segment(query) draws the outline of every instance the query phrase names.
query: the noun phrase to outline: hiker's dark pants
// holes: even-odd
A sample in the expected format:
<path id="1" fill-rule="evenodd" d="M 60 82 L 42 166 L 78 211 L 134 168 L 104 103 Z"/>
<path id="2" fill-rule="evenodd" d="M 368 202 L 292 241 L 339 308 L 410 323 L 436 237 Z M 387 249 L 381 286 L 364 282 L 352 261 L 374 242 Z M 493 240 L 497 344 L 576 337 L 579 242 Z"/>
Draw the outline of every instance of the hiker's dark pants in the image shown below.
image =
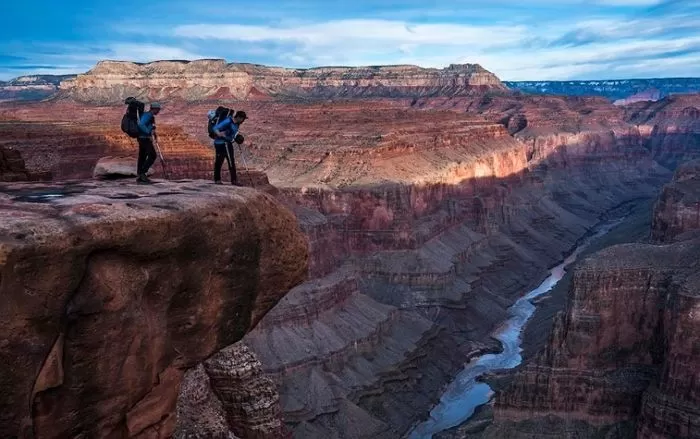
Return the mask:
<path id="1" fill-rule="evenodd" d="M 155 161 L 156 159 L 156 152 L 151 138 L 138 138 L 139 151 L 137 165 L 137 172 L 139 175 L 146 174 Z"/>
<path id="2" fill-rule="evenodd" d="M 232 184 L 233 183 L 237 183 L 237 179 L 234 155 L 233 146 L 231 142 L 221 143 L 216 142 L 214 145 L 216 153 L 214 171 L 214 181 L 221 181 L 221 170 L 224 160 L 228 160 Z"/>

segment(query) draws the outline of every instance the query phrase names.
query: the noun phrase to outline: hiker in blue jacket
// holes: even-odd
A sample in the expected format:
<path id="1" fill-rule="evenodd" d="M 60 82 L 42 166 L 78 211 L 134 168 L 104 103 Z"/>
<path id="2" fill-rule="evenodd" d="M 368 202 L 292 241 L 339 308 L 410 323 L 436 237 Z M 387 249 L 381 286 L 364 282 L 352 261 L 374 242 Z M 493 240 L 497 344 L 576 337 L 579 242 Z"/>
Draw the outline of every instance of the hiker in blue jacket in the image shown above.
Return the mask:
<path id="1" fill-rule="evenodd" d="M 237 111 L 233 117 L 227 117 L 214 126 L 213 130 L 218 137 L 214 141 L 214 145 L 216 153 L 214 171 L 214 180 L 216 184 L 222 184 L 221 179 L 221 169 L 224 159 L 228 160 L 232 185 L 240 186 L 237 179 L 232 142 L 242 143 L 242 137 L 238 133 L 241 124 L 248 118 L 244 111 Z"/>
<path id="2" fill-rule="evenodd" d="M 153 164 L 157 157 L 153 142 L 153 136 L 155 136 L 155 116 L 160 112 L 161 106 L 159 103 L 155 102 L 150 105 L 150 110 L 143 113 L 138 123 L 139 131 L 138 143 L 139 147 L 139 151 L 137 165 L 137 183 L 148 183 L 151 181 L 147 177 L 147 172 Z"/>

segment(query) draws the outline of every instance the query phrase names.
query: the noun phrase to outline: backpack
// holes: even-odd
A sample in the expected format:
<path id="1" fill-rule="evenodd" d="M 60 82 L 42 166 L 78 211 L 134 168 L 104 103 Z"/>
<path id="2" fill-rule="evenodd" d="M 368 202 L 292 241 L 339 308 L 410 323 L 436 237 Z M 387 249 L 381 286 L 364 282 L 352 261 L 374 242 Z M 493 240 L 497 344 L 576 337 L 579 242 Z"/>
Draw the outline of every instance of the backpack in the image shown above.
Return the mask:
<path id="1" fill-rule="evenodd" d="M 214 132 L 213 128 L 221 121 L 227 117 L 233 114 L 234 110 L 223 106 L 219 106 L 216 110 L 210 110 L 208 113 L 208 133 L 209 137 L 213 139 L 217 139 L 218 137 Z"/>
<path id="2" fill-rule="evenodd" d="M 122 118 L 121 125 L 121 130 L 130 137 L 135 138 L 139 137 L 140 131 L 138 125 L 145 108 L 145 104 L 132 97 L 128 97 L 123 103 L 127 105 L 127 109 Z"/>

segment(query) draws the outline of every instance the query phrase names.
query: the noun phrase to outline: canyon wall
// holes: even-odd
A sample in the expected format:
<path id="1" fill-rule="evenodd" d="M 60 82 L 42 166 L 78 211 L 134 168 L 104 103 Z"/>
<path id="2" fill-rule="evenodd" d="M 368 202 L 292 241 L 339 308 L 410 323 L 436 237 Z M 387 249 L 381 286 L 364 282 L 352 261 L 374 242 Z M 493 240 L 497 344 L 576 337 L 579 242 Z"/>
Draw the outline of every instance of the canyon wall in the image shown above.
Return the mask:
<path id="1" fill-rule="evenodd" d="M 355 67 L 322 67 L 307 69 L 290 69 L 249 64 L 227 63 L 220 59 L 188 61 L 159 61 L 143 64 L 128 62 L 106 61 L 99 62 L 93 69 L 72 79 L 61 82 L 58 96 L 70 98 L 77 101 L 100 104 L 121 103 L 129 95 L 151 100 L 166 100 L 175 99 L 189 101 L 233 99 L 298 98 L 370 97 L 384 97 L 421 96 L 437 94 L 464 95 L 480 90 L 495 89 L 506 90 L 496 76 L 476 64 L 452 65 L 442 69 L 422 68 L 410 65 Z"/>
<path id="2" fill-rule="evenodd" d="M 507 308 L 525 291 L 539 283 L 548 268 L 562 258 L 611 208 L 653 197 L 671 174 L 652 159 L 653 131 L 630 121 L 629 113 L 598 98 L 512 97 L 499 92 L 470 97 L 350 101 L 339 103 L 263 101 L 233 102 L 232 107 L 246 110 L 250 117 L 244 126 L 246 162 L 267 173 L 279 190 L 277 198 L 295 213 L 309 245 L 308 280 L 293 288 L 242 341 L 242 359 L 252 351 L 261 361 L 231 363 L 236 376 L 247 376 L 259 386 L 247 388 L 243 379 L 217 378 L 215 367 L 204 365 L 192 370 L 181 393 L 182 434 L 204 425 L 223 434 L 284 434 L 285 426 L 294 437 L 319 438 L 382 436 L 399 437 L 431 410 L 442 388 L 473 356 L 499 348 L 489 335 L 507 316 Z M 182 144 L 183 157 L 196 157 L 204 141 L 205 114 L 214 104 L 169 102 L 159 117 L 159 127 L 189 136 Z M 84 125 L 99 126 L 109 117 L 115 130 L 124 106 L 82 108 L 71 101 L 60 101 L 14 110 L 11 116 L 32 124 L 78 113 Z M 258 368 L 279 388 L 279 397 L 273 395 Z M 229 417 L 242 420 L 238 431 L 226 427 Z M 117 72 L 113 83 L 104 90 L 128 83 Z M 274 424 L 277 403 L 286 426 Z M 224 408 L 229 400 L 238 404 L 233 412 Z M 41 115 L 42 108 L 50 108 L 53 114 Z"/>
<path id="3" fill-rule="evenodd" d="M 638 103 L 626 107 L 626 120 L 635 125 L 647 135 L 649 139 L 648 146 L 654 159 L 664 165 L 674 167 L 681 163 L 700 158 L 700 94 L 690 94 L 673 96 L 656 102 Z"/>
<path id="4" fill-rule="evenodd" d="M 248 400 L 237 391 L 245 387 L 256 366 L 254 357 L 241 355 L 246 350 L 229 347 L 254 327 L 274 304 L 307 275 L 308 248 L 294 215 L 267 194 L 246 188 L 217 187 L 203 182 L 174 182 L 142 187 L 133 182 L 4 183 L 0 195 L 0 283 L 2 328 L 0 334 L 1 388 L 0 433 L 1 437 L 126 437 L 170 438 L 176 427 L 176 403 L 184 373 L 202 362 L 211 381 L 208 388 L 223 408 L 227 428 L 234 432 L 281 429 L 251 416 Z"/>
<path id="5" fill-rule="evenodd" d="M 690 203 L 700 195 L 700 162 L 681 166 L 656 203 L 652 232 L 655 243 L 637 243 L 614 246 L 589 256 L 574 272 L 567 311 L 557 316 L 553 333 L 546 347 L 535 359 L 516 374 L 512 383 L 495 395 L 495 422 L 482 436 L 489 438 L 504 437 L 523 438 L 535 435 L 579 434 L 584 437 L 653 438 L 700 438 L 700 353 L 697 348 L 700 303 L 699 284 L 700 242 L 697 222 L 674 222 L 679 218 L 685 218 Z M 670 198 L 668 193 L 684 193 L 686 197 Z"/>
<path id="6" fill-rule="evenodd" d="M 120 123 L 125 107 L 97 108 L 86 107 L 69 103 L 55 104 L 15 104 L 0 110 L 0 147 L 10 148 L 21 153 L 29 170 L 38 173 L 50 173 L 54 180 L 91 179 L 97 162 L 104 157 L 130 158 L 136 167 L 138 152 L 137 140 L 130 138 L 120 130 Z M 155 178 L 162 178 L 166 170 L 170 179 L 182 179 L 193 178 L 213 180 L 213 168 L 214 154 L 213 147 L 194 141 L 180 127 L 166 123 L 158 123 L 159 143 L 165 162 L 165 169 L 159 158 L 152 166 Z M 225 166 L 224 174 L 229 174 Z"/>
<path id="7" fill-rule="evenodd" d="M 328 105 L 312 104 L 297 107 L 295 118 L 286 122 L 284 112 L 261 115 L 259 138 L 251 147 L 257 166 L 268 171 L 280 191 L 279 198 L 296 212 L 311 247 L 310 280 L 293 289 L 244 340 L 260 359 L 266 373 L 278 384 L 284 420 L 296 438 L 400 437 L 435 404 L 442 388 L 471 357 L 497 348 L 489 335 L 507 315 L 507 308 L 526 290 L 539 282 L 549 266 L 560 260 L 607 211 L 623 203 L 653 197 L 670 174 L 651 160 L 641 132 L 623 121 L 606 127 L 592 123 L 583 131 L 559 134 L 549 125 L 530 143 L 513 138 L 504 125 L 449 111 L 425 110 L 417 112 L 387 104 L 372 109 L 349 103 Z M 266 126 L 277 127 L 277 140 Z"/>
<path id="8" fill-rule="evenodd" d="M 22 76 L 6 81 L 0 81 L 0 102 L 5 101 L 38 101 L 49 97 L 55 94 L 61 81 L 73 78 L 76 75 L 33 75 L 29 76 Z"/>

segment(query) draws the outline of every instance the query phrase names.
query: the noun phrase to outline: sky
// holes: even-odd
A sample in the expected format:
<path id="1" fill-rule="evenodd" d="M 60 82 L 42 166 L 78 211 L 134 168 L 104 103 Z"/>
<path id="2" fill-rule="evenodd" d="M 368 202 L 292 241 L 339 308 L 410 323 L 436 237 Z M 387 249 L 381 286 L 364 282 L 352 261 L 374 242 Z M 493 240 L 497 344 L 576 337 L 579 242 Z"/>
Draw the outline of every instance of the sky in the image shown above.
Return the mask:
<path id="1" fill-rule="evenodd" d="M 224 58 L 229 62 L 243 62 L 297 68 L 336 65 L 348 66 L 406 64 L 441 68 L 450 64 L 477 63 L 504 80 L 610 79 L 700 76 L 700 0 L 494 0 L 478 1 L 456 0 L 276 0 L 209 2 L 200 0 L 36 0 L 32 2 L 7 1 L 0 11 L 0 81 L 22 75 L 84 73 L 103 59 L 145 62 L 164 59 Z"/>

